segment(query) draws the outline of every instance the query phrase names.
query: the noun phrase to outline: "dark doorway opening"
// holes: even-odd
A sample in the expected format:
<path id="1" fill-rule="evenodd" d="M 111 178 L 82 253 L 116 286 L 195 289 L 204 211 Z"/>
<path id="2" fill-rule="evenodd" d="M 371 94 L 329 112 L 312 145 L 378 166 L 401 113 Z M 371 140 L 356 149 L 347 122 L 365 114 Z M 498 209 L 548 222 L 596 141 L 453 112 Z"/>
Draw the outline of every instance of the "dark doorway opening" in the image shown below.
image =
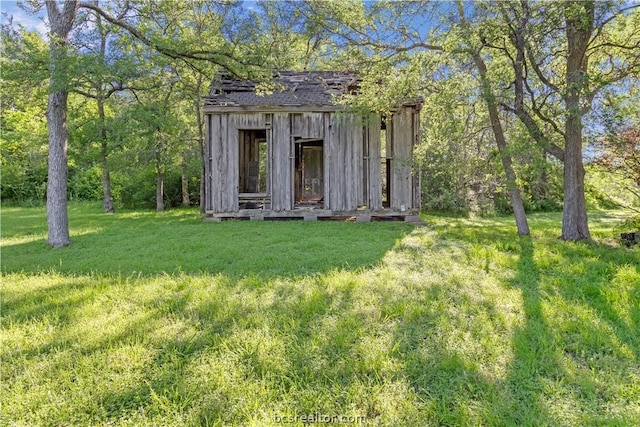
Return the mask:
<path id="1" fill-rule="evenodd" d="M 306 205 L 320 207 L 324 206 L 324 161 L 323 140 L 313 139 L 315 140 L 295 140 L 295 169 L 294 188 L 296 205 L 301 206 Z"/>

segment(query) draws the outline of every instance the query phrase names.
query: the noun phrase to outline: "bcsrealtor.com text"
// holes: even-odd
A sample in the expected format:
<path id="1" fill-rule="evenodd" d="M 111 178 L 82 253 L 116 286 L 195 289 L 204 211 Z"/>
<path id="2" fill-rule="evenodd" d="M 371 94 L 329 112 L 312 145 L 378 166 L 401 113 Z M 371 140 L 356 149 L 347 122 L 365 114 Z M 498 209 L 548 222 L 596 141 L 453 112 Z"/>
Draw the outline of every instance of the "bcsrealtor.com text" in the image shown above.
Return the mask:
<path id="1" fill-rule="evenodd" d="M 301 422 L 307 424 L 319 423 L 320 424 L 357 424 L 365 422 L 365 416 L 341 415 L 334 415 L 314 413 L 312 414 L 304 414 L 288 415 L 273 414 L 273 420 L 277 423 L 288 424 Z"/>

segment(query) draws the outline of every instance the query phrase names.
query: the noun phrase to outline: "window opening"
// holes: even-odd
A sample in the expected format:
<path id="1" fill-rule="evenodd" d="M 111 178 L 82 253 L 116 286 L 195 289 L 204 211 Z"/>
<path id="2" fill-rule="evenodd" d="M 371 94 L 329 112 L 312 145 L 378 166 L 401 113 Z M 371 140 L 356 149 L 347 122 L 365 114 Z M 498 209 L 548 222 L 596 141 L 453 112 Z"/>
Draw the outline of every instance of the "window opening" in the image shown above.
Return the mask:
<path id="1" fill-rule="evenodd" d="M 268 160 L 266 130 L 239 130 L 239 193 L 268 193 L 268 172 L 267 162 Z"/>
<path id="2" fill-rule="evenodd" d="M 387 153 L 387 137 L 386 124 L 383 120 L 383 125 L 381 130 L 380 139 L 381 139 L 380 146 L 381 171 L 382 187 L 382 204 L 384 208 L 390 208 L 391 192 L 390 178 L 391 168 L 391 158 L 387 157 L 389 153 Z"/>

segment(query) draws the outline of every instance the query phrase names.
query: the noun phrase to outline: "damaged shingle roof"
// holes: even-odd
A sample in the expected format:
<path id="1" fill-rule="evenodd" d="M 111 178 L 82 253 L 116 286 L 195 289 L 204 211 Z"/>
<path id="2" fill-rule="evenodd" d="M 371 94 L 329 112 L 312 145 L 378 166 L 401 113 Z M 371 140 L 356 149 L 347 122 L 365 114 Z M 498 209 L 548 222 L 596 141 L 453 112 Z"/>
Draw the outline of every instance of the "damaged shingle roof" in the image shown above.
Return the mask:
<path id="1" fill-rule="evenodd" d="M 213 106 L 276 106 L 299 105 L 318 105 L 329 106 L 334 105 L 333 96 L 353 93 L 357 90 L 360 80 L 355 73 L 331 71 L 314 71 L 296 72 L 289 71 L 280 73 L 273 79 L 274 87 L 273 92 L 262 94 L 256 93 L 256 82 L 232 79 L 224 75 L 219 75 L 212 84 L 209 97 L 205 98 L 205 104 Z"/>

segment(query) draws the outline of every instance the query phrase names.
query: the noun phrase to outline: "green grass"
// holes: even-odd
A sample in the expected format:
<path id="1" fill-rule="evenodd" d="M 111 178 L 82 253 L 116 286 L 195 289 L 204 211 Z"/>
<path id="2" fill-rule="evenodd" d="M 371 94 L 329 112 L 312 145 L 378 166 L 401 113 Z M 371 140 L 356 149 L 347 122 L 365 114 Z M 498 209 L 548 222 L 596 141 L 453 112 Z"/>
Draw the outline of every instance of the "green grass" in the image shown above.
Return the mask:
<path id="1" fill-rule="evenodd" d="M 179 210 L 166 213 L 125 212 L 107 216 L 96 205 L 71 205 L 72 246 L 56 250 L 47 249 L 45 211 L 37 208 L 4 208 L 2 212 L 2 266 L 1 425 L 218 425 L 263 426 L 283 424 L 303 425 L 303 415 L 360 417 L 355 425 L 413 426 L 442 425 L 640 425 L 640 249 L 618 247 L 616 237 L 624 214 L 610 212 L 591 214 L 593 243 L 567 243 L 558 241 L 560 214 L 530 215 L 533 237 L 518 239 L 511 218 L 471 219 L 427 216 L 429 227 L 413 227 L 400 223 L 203 222 L 195 211 Z"/>
<path id="2" fill-rule="evenodd" d="M 2 213 L 4 271 L 36 273 L 49 270 L 77 274 L 120 274 L 126 276 L 133 274 L 152 275 L 160 273 L 178 273 L 227 274 L 235 276 L 257 275 L 263 277 L 306 275 L 325 272 L 337 268 L 353 270 L 377 264 L 385 253 L 391 249 L 397 239 L 410 232 L 412 228 L 406 224 L 388 223 L 376 228 L 376 233 L 371 233 L 370 224 L 283 222 L 262 222 L 228 221 L 221 223 L 204 223 L 196 210 L 176 210 L 160 214 L 153 212 L 126 212 L 113 215 L 102 215 L 97 205 L 74 205 L 71 209 L 71 237 L 73 245 L 52 252 L 46 245 L 46 222 L 43 211 L 35 209 L 4 208 Z"/>

